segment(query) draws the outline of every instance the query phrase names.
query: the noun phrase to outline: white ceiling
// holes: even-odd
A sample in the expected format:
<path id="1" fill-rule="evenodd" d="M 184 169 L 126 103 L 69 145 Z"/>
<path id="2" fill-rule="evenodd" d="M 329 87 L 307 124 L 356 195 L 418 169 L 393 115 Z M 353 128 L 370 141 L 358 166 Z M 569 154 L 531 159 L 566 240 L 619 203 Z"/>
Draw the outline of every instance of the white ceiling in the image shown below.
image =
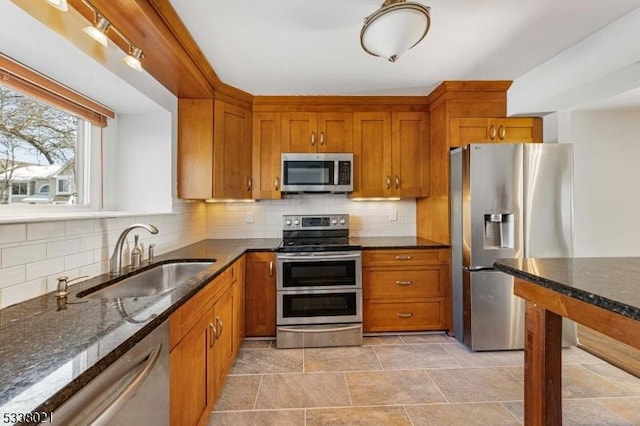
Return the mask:
<path id="1" fill-rule="evenodd" d="M 364 18 L 379 8 L 383 0 L 238 0 L 222 1 L 200 0 L 171 0 L 172 4 L 221 79 L 225 82 L 256 95 L 425 95 L 443 80 L 502 79 L 513 80 L 636 8 L 640 6 L 640 0 L 419 0 L 431 8 L 432 26 L 425 39 L 394 63 L 367 54 L 360 48 L 359 35 Z"/>

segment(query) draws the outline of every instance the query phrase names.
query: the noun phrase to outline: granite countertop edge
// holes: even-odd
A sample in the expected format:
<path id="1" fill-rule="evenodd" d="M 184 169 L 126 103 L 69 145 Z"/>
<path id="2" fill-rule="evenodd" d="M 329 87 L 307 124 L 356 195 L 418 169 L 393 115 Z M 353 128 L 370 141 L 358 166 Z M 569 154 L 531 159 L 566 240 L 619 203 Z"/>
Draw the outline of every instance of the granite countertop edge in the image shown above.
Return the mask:
<path id="1" fill-rule="evenodd" d="M 138 270 L 127 273 L 124 277 L 138 273 L 153 266 L 178 261 L 198 261 L 216 259 L 215 263 L 181 286 L 178 295 L 174 294 L 168 307 L 163 309 L 155 318 L 121 339 L 113 349 L 82 371 L 68 383 L 55 391 L 44 401 L 31 410 L 51 412 L 61 405 L 166 320 L 179 308 L 243 255 L 248 252 L 277 251 L 280 239 L 208 239 L 176 249 L 156 257 L 152 263 L 144 262 L 143 267 Z M 351 242 L 365 249 L 431 249 L 448 248 L 448 245 L 416 237 L 353 237 Z M 70 293 L 68 297 L 70 301 L 76 300 L 77 294 L 90 288 L 104 286 L 113 279 L 105 274 L 69 287 Z M 13 318 L 3 321 L 0 315 L 0 337 L 14 322 L 31 319 L 51 310 L 34 313 L 24 318 Z M 10 395 L 3 395 L 4 391 L 0 390 L 0 408 L 23 389 L 14 390 Z M 56 299 L 52 292 L 35 299 L 47 299 L 41 302 L 49 307 Z M 0 310 L 0 314 L 13 310 L 18 310 L 18 306 L 35 300 L 34 299 Z M 41 358 L 54 357 L 55 353 L 44 352 L 40 354 Z M 95 309 L 100 309 L 100 301 L 94 301 Z M 99 340 L 102 336 L 97 334 L 94 339 Z M 27 357 L 35 354 L 20 354 Z M 217 247 L 210 249 L 209 245 Z M 68 360 L 73 360 L 70 354 Z"/>

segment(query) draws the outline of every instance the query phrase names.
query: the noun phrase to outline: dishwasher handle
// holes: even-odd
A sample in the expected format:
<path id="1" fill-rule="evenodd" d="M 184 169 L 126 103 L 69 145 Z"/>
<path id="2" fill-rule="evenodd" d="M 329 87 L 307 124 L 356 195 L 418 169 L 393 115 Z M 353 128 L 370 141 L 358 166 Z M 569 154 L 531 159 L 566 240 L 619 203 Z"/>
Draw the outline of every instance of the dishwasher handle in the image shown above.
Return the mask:
<path id="1" fill-rule="evenodd" d="M 106 425 L 120 410 L 124 406 L 128 400 L 132 398 L 138 389 L 143 383 L 157 362 L 161 352 L 162 344 L 158 344 L 150 353 L 145 360 L 142 361 L 133 368 L 135 368 L 144 363 L 141 369 L 118 396 L 90 423 L 90 426 L 99 426 Z"/>

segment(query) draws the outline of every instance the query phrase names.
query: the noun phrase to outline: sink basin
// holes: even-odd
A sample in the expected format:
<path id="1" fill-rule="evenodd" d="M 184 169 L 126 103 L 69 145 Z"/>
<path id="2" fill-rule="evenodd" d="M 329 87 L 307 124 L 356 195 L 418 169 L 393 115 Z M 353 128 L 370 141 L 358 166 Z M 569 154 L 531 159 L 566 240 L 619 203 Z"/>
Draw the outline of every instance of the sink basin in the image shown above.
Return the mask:
<path id="1" fill-rule="evenodd" d="M 88 289 L 78 294 L 78 297 L 95 298 L 127 298 L 151 296 L 157 296 L 171 291 L 214 263 L 214 261 L 205 261 L 201 262 L 180 262 L 161 264 L 154 267 L 121 280 L 98 290 Z"/>

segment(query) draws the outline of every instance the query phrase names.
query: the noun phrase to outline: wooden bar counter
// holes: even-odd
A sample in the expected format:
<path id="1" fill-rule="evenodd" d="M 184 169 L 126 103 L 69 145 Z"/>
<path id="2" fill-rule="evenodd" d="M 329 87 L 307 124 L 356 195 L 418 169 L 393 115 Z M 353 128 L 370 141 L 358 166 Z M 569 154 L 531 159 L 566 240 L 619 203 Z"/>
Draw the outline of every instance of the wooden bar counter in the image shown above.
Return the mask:
<path id="1" fill-rule="evenodd" d="M 525 368 L 524 411 L 525 425 L 562 425 L 561 374 L 561 355 L 562 317 L 568 318 L 636 348 L 640 349 L 640 258 L 532 258 L 528 259 L 500 259 L 495 262 L 495 268 L 515 277 L 514 293 L 526 300 L 525 319 Z"/>

